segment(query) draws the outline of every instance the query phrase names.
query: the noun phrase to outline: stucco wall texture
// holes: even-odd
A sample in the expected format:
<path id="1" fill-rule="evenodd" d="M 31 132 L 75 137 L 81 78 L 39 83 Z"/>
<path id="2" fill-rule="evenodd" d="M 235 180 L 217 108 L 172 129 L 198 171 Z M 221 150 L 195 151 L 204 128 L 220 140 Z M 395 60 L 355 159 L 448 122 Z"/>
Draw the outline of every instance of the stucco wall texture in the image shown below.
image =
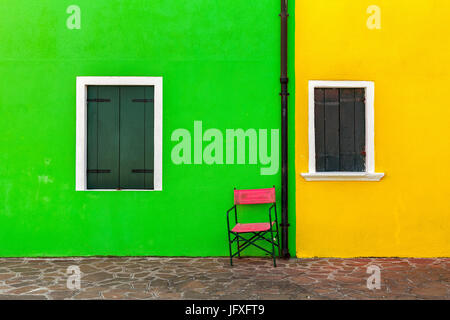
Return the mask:
<path id="1" fill-rule="evenodd" d="M 450 154 L 449 104 L 447 94 L 450 83 L 450 51 L 448 15 L 450 3 L 442 0 L 422 1 L 380 0 L 368 1 L 298 0 L 296 4 L 296 53 L 296 127 L 297 257 L 346 257 L 369 256 L 429 257 L 450 256 L 450 195 L 448 161 Z M 380 182 L 306 182 L 299 174 L 308 171 L 308 80 L 366 80 L 375 82 L 375 170 L 386 174 Z M 380 10 L 380 29 L 368 29 L 367 20 L 371 17 L 366 8 L 375 4 Z"/>
<path id="2" fill-rule="evenodd" d="M 227 256 L 228 250 L 225 212 L 233 203 L 233 188 L 259 188 L 276 186 L 278 200 L 281 196 L 281 169 L 275 175 L 260 175 L 261 164 L 206 164 L 176 165 L 171 160 L 171 150 L 176 143 L 171 140 L 172 131 L 184 127 L 193 134 L 194 121 L 202 121 L 204 129 L 217 128 L 223 133 L 228 129 L 279 129 L 281 120 L 279 71 L 280 67 L 280 5 L 278 1 L 142 0 L 87 0 L 65 1 L 9 0 L 0 2 L 0 129 L 0 256 L 73 256 L 98 255 L 209 256 Z M 114 192 L 75 191 L 76 76 L 162 76 L 164 84 L 163 101 L 163 192 Z M 295 253 L 295 216 L 294 119 L 292 115 L 290 122 L 290 193 L 291 251 Z M 294 113 L 294 2 L 290 1 L 290 36 L 290 113 Z M 66 11 L 70 5 L 78 5 L 81 15 L 80 29 L 71 29 L 65 24 L 70 16 Z M 250 219 L 265 220 L 268 214 L 260 208 L 247 211 Z"/>

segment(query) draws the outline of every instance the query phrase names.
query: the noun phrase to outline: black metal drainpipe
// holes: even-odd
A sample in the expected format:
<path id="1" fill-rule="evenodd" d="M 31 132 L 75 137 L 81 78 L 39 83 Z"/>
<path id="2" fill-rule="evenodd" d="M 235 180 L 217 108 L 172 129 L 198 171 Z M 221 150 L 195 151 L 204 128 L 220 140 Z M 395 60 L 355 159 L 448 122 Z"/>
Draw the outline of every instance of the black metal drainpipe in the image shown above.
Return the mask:
<path id="1" fill-rule="evenodd" d="M 287 131 L 288 123 L 288 115 L 287 108 L 289 95 L 288 90 L 287 61 L 287 20 L 288 16 L 287 9 L 287 4 L 288 0 L 281 0 L 281 11 L 280 15 L 281 19 L 281 74 L 280 78 L 281 88 L 281 122 L 282 156 L 282 162 L 281 166 L 282 176 L 282 217 L 281 221 L 282 233 L 282 257 L 286 259 L 290 257 L 288 246 L 288 229 L 289 225 L 288 220 L 288 143 L 288 129 Z"/>

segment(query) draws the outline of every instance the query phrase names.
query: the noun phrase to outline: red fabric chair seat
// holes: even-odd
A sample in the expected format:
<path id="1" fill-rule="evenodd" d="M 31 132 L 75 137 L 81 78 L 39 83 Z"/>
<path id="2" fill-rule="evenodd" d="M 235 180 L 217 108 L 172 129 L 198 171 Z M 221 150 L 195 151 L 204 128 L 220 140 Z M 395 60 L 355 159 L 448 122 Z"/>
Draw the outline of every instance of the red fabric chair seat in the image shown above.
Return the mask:
<path id="1" fill-rule="evenodd" d="M 243 224 L 239 223 L 235 225 L 235 226 L 232 230 L 232 232 L 239 233 L 258 232 L 266 231 L 270 230 L 270 223 L 266 222 L 268 223 L 247 223 Z M 273 226 L 275 222 L 273 220 L 272 224 Z"/>

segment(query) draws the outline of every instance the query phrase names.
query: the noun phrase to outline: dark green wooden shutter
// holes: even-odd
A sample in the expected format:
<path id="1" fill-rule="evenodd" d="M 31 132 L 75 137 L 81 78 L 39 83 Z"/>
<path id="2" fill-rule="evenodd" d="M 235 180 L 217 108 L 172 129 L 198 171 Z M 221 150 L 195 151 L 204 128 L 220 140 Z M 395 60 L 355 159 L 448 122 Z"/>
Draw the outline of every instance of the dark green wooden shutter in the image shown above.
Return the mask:
<path id="1" fill-rule="evenodd" d="M 145 151 L 145 169 L 149 171 L 145 173 L 145 189 L 154 189 L 154 85 L 149 87 L 145 87 L 145 99 L 149 99 L 149 102 L 145 102 L 145 143 L 144 147 Z"/>
<path id="2" fill-rule="evenodd" d="M 154 173 L 154 86 L 119 87 L 115 86 L 88 86 L 87 117 L 87 189 L 153 189 Z"/>
<path id="3" fill-rule="evenodd" d="M 354 98 L 354 89 L 350 89 L 346 88 L 340 90 L 340 118 L 339 157 L 339 167 L 340 171 L 354 171 L 355 155 L 355 121 Z"/>
<path id="4" fill-rule="evenodd" d="M 366 139 L 365 130 L 365 121 L 366 117 L 365 112 L 365 89 L 359 88 L 355 90 L 355 171 L 365 171 L 366 155 L 365 143 Z"/>
<path id="5" fill-rule="evenodd" d="M 324 118 L 325 120 L 324 111 L 324 89 L 316 88 L 315 91 L 315 109 L 314 107 L 315 113 L 315 141 L 316 163 L 316 171 L 320 172 L 325 170 L 325 123 Z"/>
<path id="6" fill-rule="evenodd" d="M 316 172 L 335 171 L 365 171 L 365 112 L 364 89 L 360 88 L 316 88 L 314 100 L 315 102 L 315 132 Z"/>
<path id="7" fill-rule="evenodd" d="M 118 187 L 119 169 L 119 88 L 108 86 L 88 86 L 87 116 L 87 189 L 110 189 Z"/>
<path id="8" fill-rule="evenodd" d="M 326 171 L 339 171 L 339 102 L 339 89 L 325 89 L 325 109 L 324 113 L 325 117 L 325 163 Z"/>
<path id="9" fill-rule="evenodd" d="M 153 128 L 154 124 L 154 87 L 131 87 L 121 87 L 120 92 L 120 188 L 125 189 L 153 189 L 153 175 L 154 165 L 153 161 L 154 147 L 154 132 Z"/>

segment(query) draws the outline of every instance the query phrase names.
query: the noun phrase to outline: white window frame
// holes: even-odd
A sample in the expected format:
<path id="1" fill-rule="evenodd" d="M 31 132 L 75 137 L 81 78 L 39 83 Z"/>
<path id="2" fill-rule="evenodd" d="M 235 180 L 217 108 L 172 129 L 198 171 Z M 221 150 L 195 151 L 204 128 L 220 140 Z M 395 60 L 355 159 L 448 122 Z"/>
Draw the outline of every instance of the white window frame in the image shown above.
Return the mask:
<path id="1" fill-rule="evenodd" d="M 308 90 L 309 94 L 308 98 L 309 140 L 309 173 L 300 173 L 306 181 L 378 181 L 382 179 L 385 173 L 375 173 L 375 158 L 374 135 L 374 82 L 370 81 L 332 81 L 310 80 Z M 366 167 L 366 172 L 316 172 L 315 136 L 315 105 L 314 96 L 315 88 L 365 88 L 365 115 L 366 119 L 365 128 Z"/>
<path id="2" fill-rule="evenodd" d="M 162 77 L 122 77 L 96 76 L 90 77 L 77 77 L 76 80 L 76 191 L 162 191 L 162 116 L 163 94 L 163 81 Z M 113 86 L 154 86 L 154 182 L 154 189 L 150 190 L 144 189 L 126 189 L 122 190 L 108 189 L 87 189 L 87 87 L 92 85 Z"/>

